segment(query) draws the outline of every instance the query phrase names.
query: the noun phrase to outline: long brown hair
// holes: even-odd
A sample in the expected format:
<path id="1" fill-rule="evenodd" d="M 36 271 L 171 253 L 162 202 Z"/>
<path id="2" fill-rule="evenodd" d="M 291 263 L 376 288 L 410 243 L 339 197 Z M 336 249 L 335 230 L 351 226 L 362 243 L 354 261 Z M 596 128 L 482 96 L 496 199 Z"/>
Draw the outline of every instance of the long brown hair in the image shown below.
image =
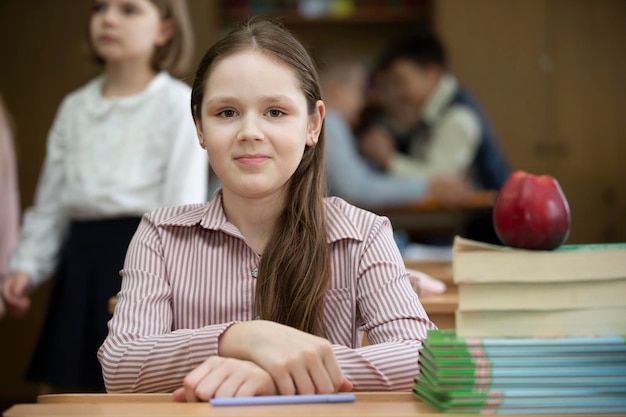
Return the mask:
<path id="1" fill-rule="evenodd" d="M 193 31 L 186 2 L 186 0 L 150 0 L 159 11 L 161 19 L 171 21 L 172 25 L 172 34 L 169 40 L 163 45 L 156 48 L 152 57 L 152 65 L 155 70 L 164 70 L 178 77 L 184 77 L 188 75 L 189 67 L 193 58 L 194 48 L 194 40 Z M 86 34 L 87 46 L 90 54 L 95 62 L 101 65 L 105 63 L 96 53 L 91 42 L 89 23 L 88 21 Z"/>
<path id="2" fill-rule="evenodd" d="M 316 145 L 305 149 L 301 162 L 289 181 L 286 202 L 260 263 L 255 296 L 255 309 L 262 319 L 275 321 L 320 336 L 325 334 L 323 318 L 324 295 L 328 287 L 330 278 L 330 263 L 325 209 L 323 200 L 325 188 L 324 169 L 324 138 L 323 129 Z M 313 61 L 301 43 L 282 25 L 265 19 L 253 19 L 239 27 L 211 47 L 200 62 L 193 85 L 191 104 L 194 119 L 198 120 L 202 113 L 201 108 L 206 81 L 218 61 L 245 50 L 253 50 L 266 54 L 290 67 L 299 80 L 302 91 L 306 98 L 309 114 L 316 112 L 316 102 L 322 98 L 317 75 Z"/>

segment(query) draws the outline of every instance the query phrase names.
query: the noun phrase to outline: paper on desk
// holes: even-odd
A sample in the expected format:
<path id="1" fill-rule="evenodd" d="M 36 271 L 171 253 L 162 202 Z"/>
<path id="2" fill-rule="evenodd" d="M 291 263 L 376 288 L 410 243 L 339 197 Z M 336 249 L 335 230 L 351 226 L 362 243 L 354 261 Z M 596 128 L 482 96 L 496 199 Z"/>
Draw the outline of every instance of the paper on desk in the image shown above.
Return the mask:
<path id="1" fill-rule="evenodd" d="M 414 290 L 421 296 L 425 296 L 437 294 L 440 294 L 446 291 L 446 284 L 443 282 L 429 275 L 422 272 L 407 268 L 407 272 L 409 273 L 409 280 Z"/>
<path id="2" fill-rule="evenodd" d="M 409 243 L 402 251 L 402 255 L 405 262 L 452 262 L 452 246 L 436 246 L 413 243 Z"/>

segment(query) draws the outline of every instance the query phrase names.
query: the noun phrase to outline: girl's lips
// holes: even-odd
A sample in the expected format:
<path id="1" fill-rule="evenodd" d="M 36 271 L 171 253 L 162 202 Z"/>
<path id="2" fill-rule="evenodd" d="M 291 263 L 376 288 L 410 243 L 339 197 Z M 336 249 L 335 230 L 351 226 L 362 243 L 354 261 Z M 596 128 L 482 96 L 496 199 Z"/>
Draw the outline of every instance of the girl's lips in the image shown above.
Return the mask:
<path id="1" fill-rule="evenodd" d="M 235 158 L 236 161 L 241 164 L 250 166 L 259 165 L 263 163 L 268 160 L 269 160 L 269 157 L 260 155 L 245 155 L 247 156 L 243 156 Z"/>
<path id="2" fill-rule="evenodd" d="M 110 43 L 117 42 L 117 38 L 113 36 L 109 35 L 102 35 L 98 37 L 98 40 L 102 43 Z"/>

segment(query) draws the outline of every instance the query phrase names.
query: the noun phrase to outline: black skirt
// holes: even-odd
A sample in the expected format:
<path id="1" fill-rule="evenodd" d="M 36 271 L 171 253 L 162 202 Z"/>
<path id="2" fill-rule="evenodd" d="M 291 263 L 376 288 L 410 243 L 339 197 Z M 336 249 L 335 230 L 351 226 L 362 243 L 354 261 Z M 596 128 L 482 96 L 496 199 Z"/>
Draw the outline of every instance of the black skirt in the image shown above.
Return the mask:
<path id="1" fill-rule="evenodd" d="M 91 388 L 103 385 L 102 372 L 97 357 L 97 351 L 108 334 L 107 322 L 112 318 L 108 310 L 108 299 L 119 292 L 121 281 L 119 272 L 122 268 L 128 245 L 138 226 L 140 217 L 90 221 L 75 221 L 71 223 L 68 236 L 61 250 L 60 260 L 44 325 L 33 357 L 26 376 L 26 380 L 62 387 L 86 387 Z"/>

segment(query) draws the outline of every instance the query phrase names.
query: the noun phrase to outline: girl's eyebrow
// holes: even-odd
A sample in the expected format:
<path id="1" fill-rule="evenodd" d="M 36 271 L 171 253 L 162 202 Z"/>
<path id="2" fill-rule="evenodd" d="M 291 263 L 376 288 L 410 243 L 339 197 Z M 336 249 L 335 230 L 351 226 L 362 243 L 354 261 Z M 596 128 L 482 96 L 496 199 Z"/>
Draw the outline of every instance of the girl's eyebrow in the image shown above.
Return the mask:
<path id="1" fill-rule="evenodd" d="M 260 97 L 260 101 L 265 102 L 273 103 L 280 102 L 285 102 L 293 103 L 293 100 L 289 97 L 285 95 L 274 95 L 270 96 L 264 96 Z"/>
<path id="2" fill-rule="evenodd" d="M 294 104 L 293 99 L 286 95 L 282 95 L 273 95 L 263 96 L 259 97 L 259 101 L 263 103 L 282 103 L 287 102 L 290 104 Z M 207 101 L 207 105 L 210 106 L 215 105 L 236 103 L 241 100 L 234 96 L 217 96 L 211 98 Z"/>

